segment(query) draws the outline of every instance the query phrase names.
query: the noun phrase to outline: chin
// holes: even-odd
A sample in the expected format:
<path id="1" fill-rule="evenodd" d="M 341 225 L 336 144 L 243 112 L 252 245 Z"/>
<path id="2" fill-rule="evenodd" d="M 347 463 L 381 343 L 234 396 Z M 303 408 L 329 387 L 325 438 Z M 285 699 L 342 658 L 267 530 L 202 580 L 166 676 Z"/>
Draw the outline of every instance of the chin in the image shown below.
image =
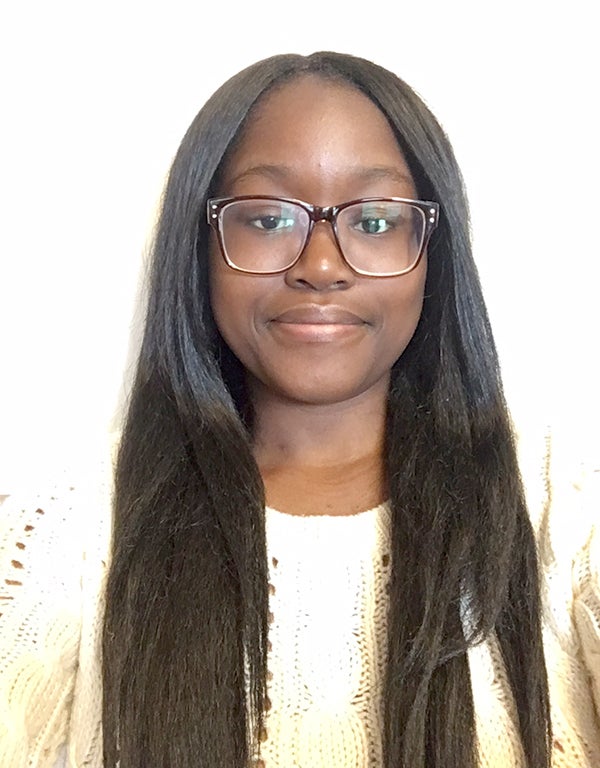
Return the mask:
<path id="1" fill-rule="evenodd" d="M 280 400 L 300 405 L 313 406 L 329 406 L 342 405 L 384 390 L 387 393 L 388 377 L 384 381 L 370 382 L 341 382 L 339 375 L 329 380 L 307 380 L 300 382 L 300 376 L 293 382 L 280 382 L 267 385 L 269 390 L 277 395 Z"/>

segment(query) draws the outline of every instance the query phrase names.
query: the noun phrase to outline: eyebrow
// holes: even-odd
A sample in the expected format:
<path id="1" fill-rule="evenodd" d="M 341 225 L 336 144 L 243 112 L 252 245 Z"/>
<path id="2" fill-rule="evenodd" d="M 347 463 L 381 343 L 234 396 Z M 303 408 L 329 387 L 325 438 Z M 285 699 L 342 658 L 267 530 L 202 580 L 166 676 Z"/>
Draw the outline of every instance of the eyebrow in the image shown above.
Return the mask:
<path id="1" fill-rule="evenodd" d="M 404 184 L 414 184 L 409 172 L 404 172 L 395 166 L 350 166 L 347 171 L 348 181 L 368 182 L 380 180 L 389 180 Z M 266 176 L 278 181 L 284 181 L 294 176 L 294 172 L 290 167 L 282 165 L 260 164 L 244 170 L 229 180 L 229 184 L 234 184 L 253 176 Z"/>
<path id="2" fill-rule="evenodd" d="M 389 180 L 405 184 L 414 184 L 413 179 L 408 171 L 404 172 L 398 168 L 393 166 L 378 166 L 368 167 L 358 166 L 350 169 L 350 173 L 352 177 L 358 180 L 367 182 L 381 180 Z"/>

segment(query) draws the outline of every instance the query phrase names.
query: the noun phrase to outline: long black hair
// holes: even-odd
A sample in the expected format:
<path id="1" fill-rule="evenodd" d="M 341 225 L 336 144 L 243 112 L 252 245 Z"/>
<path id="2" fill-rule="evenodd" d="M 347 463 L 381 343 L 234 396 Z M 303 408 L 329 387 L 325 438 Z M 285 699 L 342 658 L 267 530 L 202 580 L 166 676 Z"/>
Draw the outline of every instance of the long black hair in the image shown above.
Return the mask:
<path id="1" fill-rule="evenodd" d="M 385 460 L 392 516 L 392 555 L 383 741 L 386 768 L 474 768 L 477 764 L 474 713 L 467 649 L 495 633 L 505 663 L 518 714 L 518 728 L 529 768 L 549 767 L 550 735 L 548 692 L 542 646 L 536 546 L 527 513 L 493 339 L 471 251 L 468 210 L 461 175 L 445 133 L 423 101 L 395 75 L 365 59 L 328 52 L 307 56 L 279 55 L 254 64 L 227 81 L 206 103 L 184 136 L 168 177 L 154 243 L 145 329 L 118 454 L 115 479 L 114 529 L 103 636 L 103 724 L 106 767 L 242 768 L 257 751 L 265 706 L 268 598 L 263 485 L 253 454 L 241 366 L 220 338 L 210 310 L 207 283 L 208 234 L 204 210 L 223 163 L 260 98 L 272 88 L 307 73 L 348 83 L 365 93 L 387 117 L 408 162 L 420 197 L 441 203 L 441 222 L 430 244 L 424 307 L 416 332 L 392 372 L 387 419 Z"/>

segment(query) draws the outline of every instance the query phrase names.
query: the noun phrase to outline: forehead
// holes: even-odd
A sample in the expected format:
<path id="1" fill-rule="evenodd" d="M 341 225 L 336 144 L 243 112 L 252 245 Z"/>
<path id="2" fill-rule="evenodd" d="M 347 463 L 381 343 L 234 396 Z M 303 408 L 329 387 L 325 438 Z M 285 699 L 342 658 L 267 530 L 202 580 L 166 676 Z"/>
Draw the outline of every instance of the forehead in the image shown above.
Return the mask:
<path id="1" fill-rule="evenodd" d="M 348 184 L 386 180 L 408 188 L 381 190 L 380 194 L 409 194 L 414 186 L 406 161 L 387 118 L 367 96 L 351 85 L 308 74 L 278 87 L 265 95 L 251 113 L 223 168 L 222 185 L 227 194 L 253 194 L 247 187 L 254 187 L 259 179 L 281 185 L 281 194 L 292 194 L 282 189 L 286 185 L 323 187 Z"/>

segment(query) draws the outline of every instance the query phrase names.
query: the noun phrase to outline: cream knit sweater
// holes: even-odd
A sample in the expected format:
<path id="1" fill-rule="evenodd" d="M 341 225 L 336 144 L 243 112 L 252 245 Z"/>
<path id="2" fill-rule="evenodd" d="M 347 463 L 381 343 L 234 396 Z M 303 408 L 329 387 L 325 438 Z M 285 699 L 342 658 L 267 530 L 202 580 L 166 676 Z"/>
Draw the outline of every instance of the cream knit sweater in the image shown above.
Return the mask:
<path id="1" fill-rule="evenodd" d="M 381 766 L 380 680 L 384 662 L 386 587 L 390 564 L 387 510 L 384 506 L 349 517 L 312 516 L 306 519 L 267 509 L 271 617 L 269 663 L 269 699 L 262 759 L 266 768 L 366 768 Z M 102 583 L 105 578 L 109 536 L 110 474 L 103 481 L 59 482 L 50 492 L 9 494 L 0 510 L 0 767 L 4 768 L 101 767 L 100 679 L 99 652 Z M 600 535 L 594 524 L 598 519 L 599 467 L 581 462 L 569 441 L 548 441 L 543 434 L 532 432 L 520 444 L 520 457 L 544 575 L 544 634 L 552 704 L 555 768 L 600 768 Z M 515 713 L 502 660 L 493 639 L 469 652 L 473 685 L 481 766 L 515 768 L 524 764 L 515 724 Z"/>

